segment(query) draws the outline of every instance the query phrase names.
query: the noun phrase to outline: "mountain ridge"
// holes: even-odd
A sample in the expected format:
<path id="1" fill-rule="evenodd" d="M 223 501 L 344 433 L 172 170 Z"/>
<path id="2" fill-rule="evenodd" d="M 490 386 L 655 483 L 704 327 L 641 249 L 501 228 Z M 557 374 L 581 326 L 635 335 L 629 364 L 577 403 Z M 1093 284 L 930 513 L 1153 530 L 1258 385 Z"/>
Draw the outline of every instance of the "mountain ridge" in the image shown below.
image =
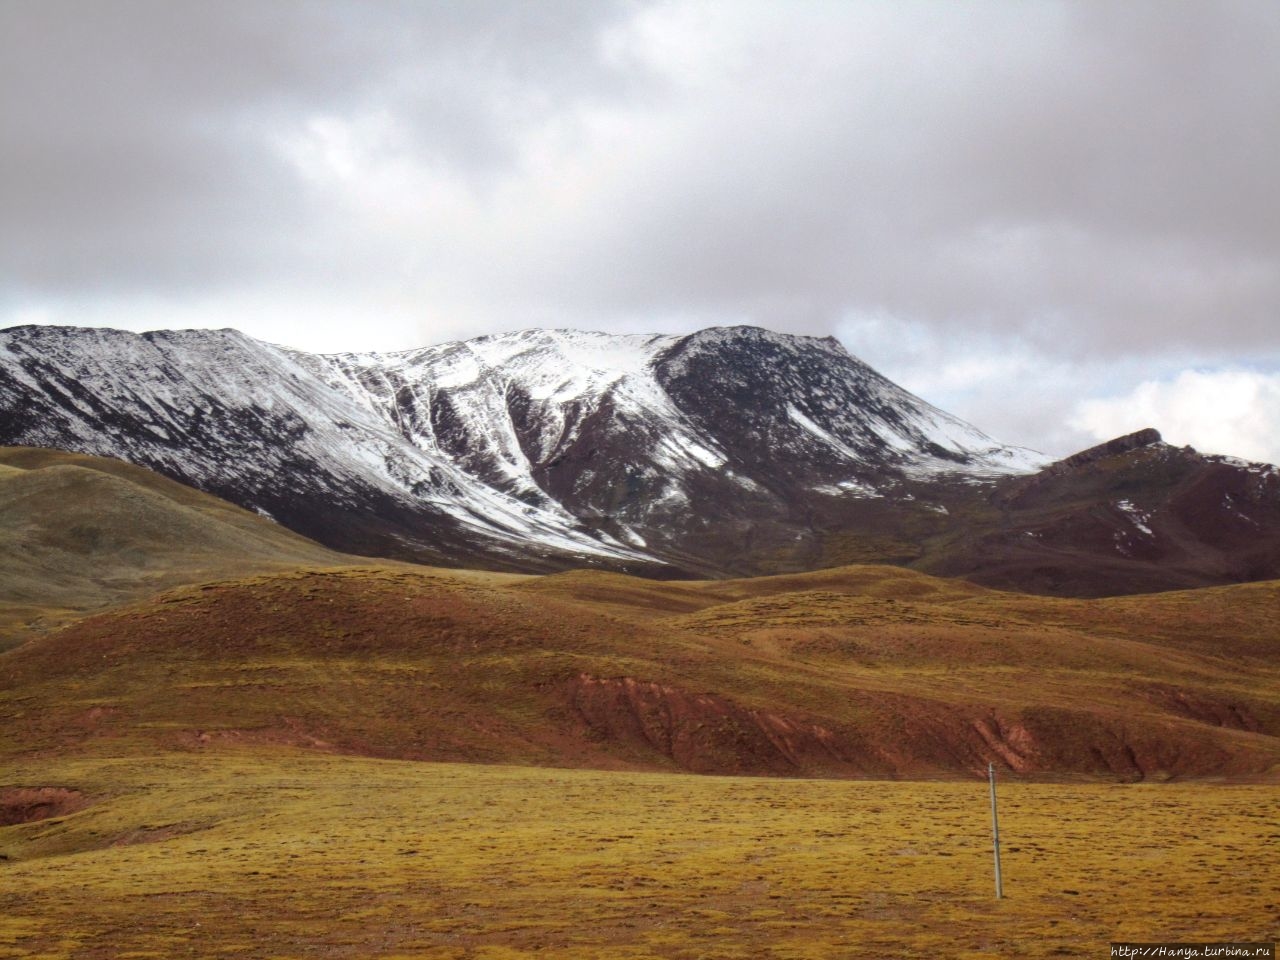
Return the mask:
<path id="1" fill-rule="evenodd" d="M 1280 481 L 1273 468 L 1169 447 L 1153 431 L 1057 461 L 1003 444 L 897 386 L 830 339 L 773 333 L 756 327 L 711 328 L 688 335 L 619 335 L 563 330 L 527 330 L 391 353 L 310 354 L 255 340 L 238 331 L 124 331 L 28 326 L 0 331 L 0 443 L 37 445 L 126 459 L 248 508 L 343 553 L 517 572 L 544 572 L 587 566 L 661 577 L 753 576 L 864 562 L 890 562 L 1010 588 L 1087 595 L 1180 588 L 1280 576 Z"/>
<path id="2" fill-rule="evenodd" d="M 380 538 L 414 537 L 404 514 L 432 513 L 432 532 L 456 550 L 469 533 L 484 554 L 538 542 L 571 558 L 643 565 L 655 562 L 634 523 L 654 511 L 666 522 L 694 496 L 770 501 L 775 512 L 808 479 L 750 475 L 760 454 L 736 436 L 733 458 L 700 402 L 720 410 L 734 399 L 695 382 L 729 345 L 811 371 L 837 362 L 845 365 L 826 382 L 879 403 L 875 417 L 839 420 L 833 404 L 822 407 L 798 385 L 756 424 L 770 450 L 793 453 L 828 482 L 843 481 L 873 455 L 897 473 L 942 468 L 998 474 L 1021 455 L 893 386 L 834 342 L 775 334 L 755 328 L 717 328 L 687 336 L 621 336 L 563 331 L 528 331 L 387 354 L 309 354 L 256 341 L 237 331 L 160 331 L 142 334 L 75 328 L 18 327 L 0 332 L 0 401 L 9 414 L 3 441 L 122 456 L 272 516 L 314 537 L 317 530 L 272 489 L 271 478 L 287 474 L 299 488 L 296 499 L 319 495 L 332 504 L 364 508 L 404 527 Z M 722 369 L 720 380 L 744 389 L 759 383 L 756 359 L 738 357 L 739 370 Z M 242 458 L 237 471 L 223 462 L 226 449 Z M 358 551 L 364 544 L 341 538 L 335 545 Z"/>

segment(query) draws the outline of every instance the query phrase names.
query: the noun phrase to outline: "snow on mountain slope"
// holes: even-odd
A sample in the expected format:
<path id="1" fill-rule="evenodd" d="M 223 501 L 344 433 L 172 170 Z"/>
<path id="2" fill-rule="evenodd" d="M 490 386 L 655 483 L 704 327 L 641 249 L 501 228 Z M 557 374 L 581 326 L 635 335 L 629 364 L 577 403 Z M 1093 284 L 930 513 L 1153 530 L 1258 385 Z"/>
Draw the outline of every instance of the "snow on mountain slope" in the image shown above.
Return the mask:
<path id="1" fill-rule="evenodd" d="M 685 500 L 681 482 L 691 473 L 719 470 L 725 461 L 714 440 L 699 433 L 654 378 L 654 361 L 679 338 L 656 336 L 618 336 L 570 331 L 528 331 L 390 355 L 341 355 L 316 358 L 329 367 L 321 373 L 330 384 L 343 386 L 396 427 L 415 447 L 440 453 L 486 483 L 523 500 L 544 506 L 567 504 L 577 515 L 598 516 L 603 509 L 591 492 L 601 476 L 607 486 L 642 462 L 649 473 L 662 473 L 669 500 L 673 493 Z M 609 452 L 565 476 L 557 468 L 584 446 Z"/>
<path id="2" fill-rule="evenodd" d="M 928 404 L 896 385 L 850 354 L 836 340 L 782 335 L 754 328 L 712 328 L 687 337 L 662 359 L 660 373 L 663 385 L 710 429 L 725 430 L 736 439 L 764 433 L 771 456 L 785 450 L 803 463 L 814 458 L 831 463 L 835 470 L 892 467 L 914 478 L 949 472 L 983 477 L 1037 470 L 1049 460 L 1032 451 L 1000 444 L 976 428 Z"/>
<path id="3" fill-rule="evenodd" d="M 833 341 L 783 335 L 753 328 L 716 328 L 685 337 L 533 330 L 391 354 L 312 355 L 267 344 L 230 330 L 130 333 L 72 328 L 18 327 L 0 333 L 0 442 L 58 447 L 136 461 L 265 513 L 331 545 L 387 553 L 387 541 L 399 542 L 410 556 L 434 549 L 433 558 L 476 556 L 594 558 L 607 563 L 640 563 L 688 553 L 698 530 L 713 522 L 740 524 L 789 517 L 814 496 L 884 497 L 904 481 L 951 474 L 974 480 L 1037 468 L 1039 456 L 1000 444 L 888 382 Z"/>
<path id="4" fill-rule="evenodd" d="M 350 392 L 418 448 L 438 453 L 495 489 L 548 510 L 566 509 L 574 519 L 593 524 L 598 534 L 637 546 L 670 540 L 673 530 L 687 530 L 689 516 L 722 520 L 788 512 L 799 499 L 837 487 L 841 495 L 881 496 L 904 479 L 947 473 L 979 478 L 1034 469 L 1044 458 L 997 443 L 970 426 L 924 403 L 881 377 L 833 341 L 781 335 L 753 328 L 707 330 L 689 337 L 613 335 L 561 330 L 523 331 L 390 355 L 348 354 L 305 359 L 326 383 Z"/>
<path id="5" fill-rule="evenodd" d="M 234 331 L 182 331 L 136 335 L 114 331 L 27 327 L 2 332 L 0 402 L 8 414 L 3 442 L 72 449 L 141 463 L 284 520 L 298 501 L 358 511 L 376 501 L 396 501 L 407 510 L 424 509 L 443 515 L 480 537 L 506 542 L 514 550 L 531 542 L 555 551 L 636 560 L 634 551 L 582 531 L 562 508 L 526 504 L 477 480 L 436 449 L 416 446 L 357 394 L 317 379 L 313 358 L 254 340 Z"/>
<path id="6" fill-rule="evenodd" d="M 625 411 L 663 421 L 678 432 L 681 418 L 653 379 L 650 369 L 655 351 L 675 339 L 663 337 L 632 337 L 562 331 L 527 331 L 389 355 L 348 354 L 319 357 L 317 370 L 331 385 L 343 387 L 398 428 L 418 448 L 442 452 L 488 482 L 537 501 L 546 495 L 533 476 L 534 470 L 576 439 L 585 422 L 607 396 Z"/>

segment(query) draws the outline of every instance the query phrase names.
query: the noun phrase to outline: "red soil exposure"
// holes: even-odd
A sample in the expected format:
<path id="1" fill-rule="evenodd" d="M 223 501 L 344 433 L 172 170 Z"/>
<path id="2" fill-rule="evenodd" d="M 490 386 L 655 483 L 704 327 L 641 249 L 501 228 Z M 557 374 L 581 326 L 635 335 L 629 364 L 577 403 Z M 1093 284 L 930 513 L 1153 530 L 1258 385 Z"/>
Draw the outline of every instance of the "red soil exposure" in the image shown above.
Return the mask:
<path id="1" fill-rule="evenodd" d="M 1020 773 L 1030 771 L 1033 767 L 1035 743 L 1030 731 L 1022 723 L 1004 724 L 994 713 L 988 718 L 981 718 L 973 721 L 972 726 L 992 752 L 998 755 L 1010 769 Z"/>
<path id="2" fill-rule="evenodd" d="M 8 826 L 45 820 L 67 815 L 89 806 L 90 800 L 78 791 L 66 788 L 45 786 L 41 787 L 12 787 L 0 789 L 0 826 Z"/>
<path id="3" fill-rule="evenodd" d="M 835 733 L 826 727 L 766 711 L 745 708 L 722 696 L 708 693 L 691 694 L 674 686 L 630 678 L 598 678 L 582 674 L 569 683 L 569 694 L 573 708 L 594 736 L 623 745 L 648 748 L 674 761 L 679 767 L 696 772 L 767 774 L 794 774 L 819 770 L 844 771 L 862 766 L 852 751 L 846 751 Z"/>
<path id="4" fill-rule="evenodd" d="M 1251 704 L 1242 699 L 1228 700 L 1212 698 L 1198 692 L 1161 685 L 1152 685 L 1145 691 L 1147 700 L 1171 713 L 1213 726 L 1245 731 L 1275 735 L 1280 731 L 1280 719 L 1274 716 L 1275 711 L 1262 704 Z"/>
<path id="5" fill-rule="evenodd" d="M 1251 777 L 1264 773 L 1271 763 L 1270 754 L 1250 743 L 1224 744 L 1200 723 L 1107 715 L 1050 707 L 1027 707 L 1003 717 L 990 709 L 880 693 L 865 705 L 874 713 L 858 729 L 746 707 L 713 693 L 692 694 L 675 686 L 630 678 L 599 678 L 583 674 L 571 681 L 567 692 L 574 711 L 595 740 L 633 750 L 639 759 L 657 753 L 689 771 L 720 774 L 819 775 L 914 777 L 953 776 L 961 770 L 983 775 L 988 763 L 1021 775 L 1072 774 L 1129 780 L 1214 775 Z"/>
<path id="6" fill-rule="evenodd" d="M 1215 734 L 1214 728 L 1199 722 L 1130 714 L 1086 712 L 1055 707 L 1037 706 L 1022 709 L 1020 717 L 1035 745 L 1035 769 L 1085 772 L 1132 780 L 1213 775 L 1247 777 L 1263 774 L 1274 765 L 1274 754 L 1268 750 L 1270 738 L 1246 731 L 1235 731 L 1225 736 Z"/>
<path id="7" fill-rule="evenodd" d="M 772 642 L 749 646 L 720 637 L 601 614 L 589 605 L 443 577 L 363 569 L 272 577 L 169 592 L 144 605 L 98 615 L 5 654 L 0 693 L 22 689 L 59 695 L 3 717 L 7 742 L 61 755 L 94 742 L 138 737 L 185 749 L 280 746 L 393 758 L 630 769 L 682 769 L 700 773 L 846 777 L 967 777 L 985 773 L 987 764 L 1031 778 L 1272 777 L 1280 775 L 1280 703 L 1250 671 L 1274 669 L 1274 639 L 1255 625 L 1273 622 L 1277 600 L 1274 589 L 1240 588 L 1194 600 L 1157 596 L 1136 605 L 1027 606 L 1026 617 L 1062 618 L 1089 642 L 1070 645 L 1032 621 L 1010 620 L 1010 636 L 977 643 L 966 619 L 929 620 L 927 609 L 896 613 L 883 632 L 851 616 L 820 645 L 788 641 L 791 629 L 741 627 Z M 995 693 L 984 675 L 967 668 L 1007 662 L 1060 668 L 1057 682 L 1042 691 L 1031 676 Z M 916 684 L 912 670 L 953 663 L 955 684 Z M 825 595 L 793 600 L 797 610 L 831 604 Z M 1136 644 L 1129 638 L 1149 632 L 1167 646 Z M 68 694 L 94 683 L 92 701 Z M 846 659 L 863 665 L 843 674 Z"/>

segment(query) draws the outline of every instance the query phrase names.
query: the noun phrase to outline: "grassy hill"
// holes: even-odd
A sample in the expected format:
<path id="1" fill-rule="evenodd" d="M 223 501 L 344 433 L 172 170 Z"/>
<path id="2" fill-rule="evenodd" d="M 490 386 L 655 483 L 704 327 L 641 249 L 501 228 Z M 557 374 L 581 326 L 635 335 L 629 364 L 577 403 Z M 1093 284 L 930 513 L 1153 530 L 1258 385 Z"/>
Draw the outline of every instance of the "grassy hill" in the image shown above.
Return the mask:
<path id="1" fill-rule="evenodd" d="M 290 745 L 376 757 L 623 769 L 840 777 L 970 777 L 992 761 L 1020 776 L 1134 779 L 1274 777 L 1280 763 L 1280 645 L 1271 629 L 1280 613 L 1280 584 L 1268 583 L 1108 600 L 1061 600 L 1001 593 L 891 567 L 859 567 L 745 581 L 663 583 L 605 573 L 579 572 L 536 578 L 388 565 L 288 571 L 174 589 L 139 603 L 99 613 L 0 656 L 0 722 L 10 754 Z"/>
<path id="2" fill-rule="evenodd" d="M 0 447 L 0 649 L 15 645 L 29 635 L 70 620 L 90 610 L 144 597 L 167 587 L 275 569 L 351 562 L 349 557 L 328 550 L 261 517 L 141 468 L 116 460 L 33 448 Z"/>

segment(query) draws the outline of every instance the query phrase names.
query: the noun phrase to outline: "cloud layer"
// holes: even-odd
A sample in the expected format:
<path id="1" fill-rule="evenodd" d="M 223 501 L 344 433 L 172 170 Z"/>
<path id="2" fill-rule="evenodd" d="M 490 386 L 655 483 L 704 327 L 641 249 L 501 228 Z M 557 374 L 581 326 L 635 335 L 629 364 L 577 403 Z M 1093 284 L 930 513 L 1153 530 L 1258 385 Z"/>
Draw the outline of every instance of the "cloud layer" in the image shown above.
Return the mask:
<path id="1" fill-rule="evenodd" d="M 392 348 L 531 325 L 674 331 L 737 321 L 842 338 L 850 348 L 919 392 L 1005 438 L 1065 453 L 1111 420 L 1081 403 L 1177 380 L 1183 369 L 1280 371 L 1280 194 L 1272 183 L 1280 162 L 1280 6 L 1260 0 L 949 4 L 724 0 L 515 3 L 193 0 L 6 0 L 0 14 L 0 323 L 35 320 L 136 326 L 225 325 L 308 349 Z"/>

